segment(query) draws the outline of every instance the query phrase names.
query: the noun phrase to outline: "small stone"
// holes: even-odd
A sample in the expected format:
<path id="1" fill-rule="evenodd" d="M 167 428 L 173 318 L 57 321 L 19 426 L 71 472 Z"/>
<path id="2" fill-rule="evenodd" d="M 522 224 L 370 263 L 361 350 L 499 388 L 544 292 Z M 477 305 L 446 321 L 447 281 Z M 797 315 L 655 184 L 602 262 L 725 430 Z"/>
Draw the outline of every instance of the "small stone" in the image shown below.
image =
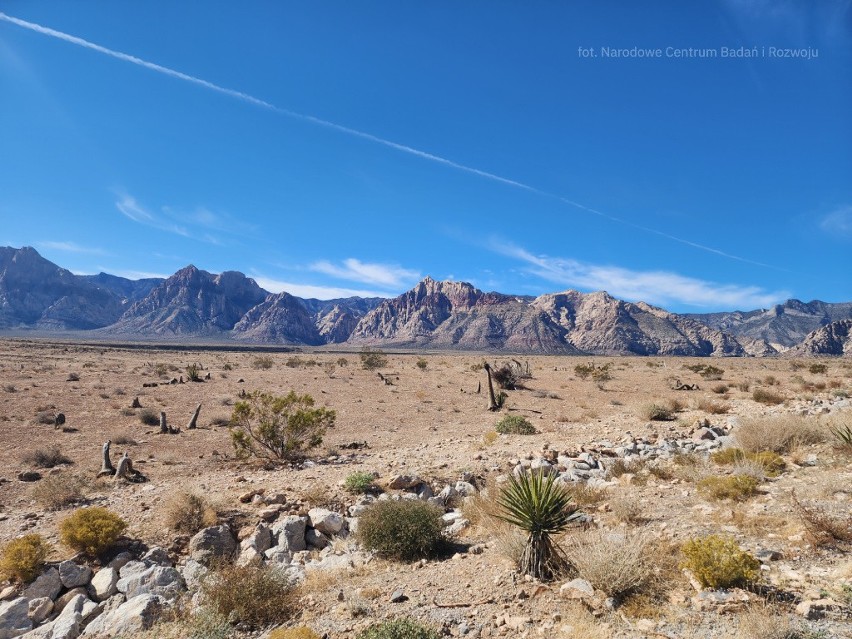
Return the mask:
<path id="1" fill-rule="evenodd" d="M 308 514 L 308 521 L 309 525 L 322 533 L 330 536 L 340 533 L 343 529 L 345 522 L 342 516 L 335 512 L 321 508 L 312 508 Z"/>
<path id="2" fill-rule="evenodd" d="M 28 616 L 32 620 L 33 624 L 37 625 L 44 621 L 51 613 L 54 608 L 54 603 L 48 596 L 29 600 Z"/>
<path id="3" fill-rule="evenodd" d="M 396 475 L 391 478 L 388 483 L 388 488 L 396 490 L 403 490 L 413 488 L 422 483 L 422 479 L 418 475 L 412 474 L 399 474 L 401 475 Z"/>
<path id="4" fill-rule="evenodd" d="M 116 587 L 119 577 L 119 573 L 117 569 L 112 567 L 106 567 L 98 571 L 91 580 L 88 590 L 91 597 L 98 602 L 104 601 L 118 592 Z"/>
<path id="5" fill-rule="evenodd" d="M 404 593 L 402 589 L 396 589 L 392 594 L 389 600 L 392 603 L 400 603 L 408 600 L 408 597 Z"/>

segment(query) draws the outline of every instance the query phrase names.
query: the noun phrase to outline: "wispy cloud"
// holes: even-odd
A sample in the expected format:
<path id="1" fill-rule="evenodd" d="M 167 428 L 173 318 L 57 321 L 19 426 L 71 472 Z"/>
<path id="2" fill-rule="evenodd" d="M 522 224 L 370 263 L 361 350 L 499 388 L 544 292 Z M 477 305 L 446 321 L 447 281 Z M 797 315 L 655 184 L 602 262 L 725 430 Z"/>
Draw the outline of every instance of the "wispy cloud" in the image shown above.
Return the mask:
<path id="1" fill-rule="evenodd" d="M 852 237 L 852 205 L 848 205 L 839 208 L 823 216 L 820 220 L 819 225 L 822 230 L 831 234 Z"/>
<path id="2" fill-rule="evenodd" d="M 362 131 L 313 116 L 292 111 L 239 91 L 220 86 L 208 81 L 128 54 L 104 47 L 90 41 L 0 12 L 0 19 L 26 29 L 76 45 L 150 70 L 177 79 L 182 80 L 242 101 L 283 115 L 368 141 L 410 155 L 514 188 L 520 189 L 536 195 L 554 199 L 569 206 L 617 224 L 623 225 L 707 252 L 731 259 L 770 268 L 771 266 L 742 257 L 649 227 L 635 223 L 513 179 L 470 166 Z"/>
<path id="3" fill-rule="evenodd" d="M 367 263 L 354 258 L 350 258 L 343 261 L 342 265 L 337 265 L 327 261 L 319 261 L 309 266 L 310 270 L 338 278 L 382 287 L 393 288 L 409 285 L 420 279 L 420 272 L 393 264 Z"/>
<path id="4" fill-rule="evenodd" d="M 674 303 L 705 308 L 718 307 L 746 309 L 767 307 L 790 297 L 788 291 L 768 291 L 756 286 L 745 286 L 734 284 L 723 284 L 697 279 L 666 271 L 636 271 L 617 266 L 586 263 L 573 259 L 535 255 L 523 248 L 511 244 L 494 241 L 491 250 L 516 259 L 526 264 L 525 271 L 541 278 L 560 285 L 587 290 L 604 290 L 617 297 L 634 301 L 641 301 L 664 306 Z"/>
<path id="5" fill-rule="evenodd" d="M 66 252 L 71 253 L 96 255 L 105 255 L 106 253 L 103 249 L 91 247 L 85 247 L 70 241 L 42 241 L 37 243 L 37 246 L 42 249 Z"/>
<path id="6" fill-rule="evenodd" d="M 125 193 L 120 193 L 119 198 L 115 204 L 120 213 L 130 220 L 146 226 L 185 237 L 216 245 L 222 245 L 221 241 L 211 233 L 202 229 L 212 227 L 211 220 L 218 220 L 214 214 L 202 208 L 191 214 L 184 215 L 166 206 L 162 207 L 161 212 L 155 212 L 139 203 L 134 197 Z M 175 218 L 196 227 L 201 227 L 192 232 L 185 226 L 176 222 Z"/>
<path id="7" fill-rule="evenodd" d="M 387 293 L 376 291 L 355 289 L 298 283 L 278 280 L 262 276 L 252 275 L 259 286 L 273 293 L 278 293 L 284 291 L 298 297 L 319 299 L 324 300 L 351 297 L 388 297 Z"/>

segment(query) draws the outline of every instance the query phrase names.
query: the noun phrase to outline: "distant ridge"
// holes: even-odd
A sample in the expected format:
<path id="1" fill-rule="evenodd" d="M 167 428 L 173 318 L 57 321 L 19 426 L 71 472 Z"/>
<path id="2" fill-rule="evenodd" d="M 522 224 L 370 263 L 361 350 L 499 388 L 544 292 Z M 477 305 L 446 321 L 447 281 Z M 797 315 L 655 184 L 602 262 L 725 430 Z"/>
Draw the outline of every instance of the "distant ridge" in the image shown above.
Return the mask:
<path id="1" fill-rule="evenodd" d="M 332 300 L 301 299 L 286 292 L 271 294 L 242 273 L 230 270 L 216 275 L 189 265 L 165 279 L 131 280 L 104 273 L 80 276 L 49 262 L 33 248 L 0 247 L 0 332 L 34 330 L 43 332 L 82 331 L 94 338 L 188 340 L 305 346 L 340 344 L 354 347 L 371 346 L 578 355 L 767 356 L 787 352 L 798 355 L 849 355 L 852 303 L 801 302 L 793 299 L 769 309 L 703 314 L 676 314 L 642 302 L 633 303 L 614 298 L 604 291 L 585 293 L 571 290 L 534 297 L 481 291 L 468 283 L 427 278 L 393 299 L 352 297 Z"/>

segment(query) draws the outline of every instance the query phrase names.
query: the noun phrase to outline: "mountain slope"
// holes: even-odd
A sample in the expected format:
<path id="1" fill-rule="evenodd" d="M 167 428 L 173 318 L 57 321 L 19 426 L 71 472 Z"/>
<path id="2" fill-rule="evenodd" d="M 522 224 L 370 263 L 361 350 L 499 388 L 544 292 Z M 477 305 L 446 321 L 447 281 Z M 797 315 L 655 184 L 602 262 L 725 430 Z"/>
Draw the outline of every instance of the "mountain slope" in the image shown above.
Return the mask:
<path id="1" fill-rule="evenodd" d="M 17 249 L 10 247 L 0 247 L 0 328 L 36 328 L 46 330 L 85 330 L 105 326 L 115 321 L 123 310 L 123 298 L 110 290 L 60 267 L 45 259 L 32 247 Z"/>
<path id="2" fill-rule="evenodd" d="M 792 354 L 808 356 L 824 355 L 839 356 L 852 356 L 852 320 L 840 320 L 819 328 L 808 335 L 801 343 L 789 351 Z"/>
<path id="3" fill-rule="evenodd" d="M 534 299 L 481 292 L 465 282 L 439 282 L 426 278 L 411 290 L 395 299 L 383 302 L 360 321 L 348 343 L 355 344 L 381 344 L 438 348 L 450 347 L 483 350 L 508 350 L 521 352 L 665 355 L 743 355 L 742 346 L 729 336 L 700 324 L 646 304 L 632 304 L 613 298 L 604 292 L 585 294 L 574 291 L 544 295 Z"/>
<path id="4" fill-rule="evenodd" d="M 215 275 L 191 265 L 180 270 L 153 288 L 147 296 L 131 305 L 116 323 L 104 329 L 103 333 L 116 334 L 134 334 L 165 337 L 172 336 L 215 336 L 230 330 L 251 308 L 264 301 L 268 293 L 259 287 L 255 281 L 238 272 L 228 271 Z"/>
<path id="5" fill-rule="evenodd" d="M 808 334 L 837 320 L 852 319 L 852 303 L 829 303 L 818 301 L 804 302 L 792 299 L 768 309 L 762 309 L 745 312 L 738 311 L 703 314 L 690 314 L 686 316 L 713 328 L 729 333 L 738 338 L 747 338 L 753 340 L 764 340 L 778 350 L 784 350 L 802 342 Z"/>

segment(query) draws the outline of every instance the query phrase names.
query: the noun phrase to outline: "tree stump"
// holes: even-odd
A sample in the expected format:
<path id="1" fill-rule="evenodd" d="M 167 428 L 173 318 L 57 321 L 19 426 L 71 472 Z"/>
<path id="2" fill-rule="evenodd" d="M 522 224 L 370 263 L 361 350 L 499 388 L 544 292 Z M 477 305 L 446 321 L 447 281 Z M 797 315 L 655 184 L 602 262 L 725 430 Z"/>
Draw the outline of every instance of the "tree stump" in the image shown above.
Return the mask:
<path id="1" fill-rule="evenodd" d="M 187 426 L 187 430 L 196 429 L 197 425 L 197 420 L 199 416 L 202 404 L 200 402 L 196 408 Z"/>
<path id="2" fill-rule="evenodd" d="M 96 476 L 99 477 L 106 475 L 116 475 L 116 469 L 112 464 L 110 458 L 110 452 L 111 440 L 107 440 L 103 445 L 102 450 L 102 464 L 101 469 Z"/>

